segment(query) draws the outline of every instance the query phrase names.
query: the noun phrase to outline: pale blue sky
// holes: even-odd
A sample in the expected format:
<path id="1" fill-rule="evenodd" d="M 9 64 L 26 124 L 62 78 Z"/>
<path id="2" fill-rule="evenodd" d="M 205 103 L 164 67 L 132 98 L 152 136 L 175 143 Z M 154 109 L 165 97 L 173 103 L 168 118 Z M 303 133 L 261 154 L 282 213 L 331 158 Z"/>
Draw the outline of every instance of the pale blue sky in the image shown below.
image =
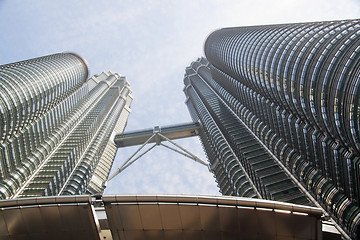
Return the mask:
<path id="1" fill-rule="evenodd" d="M 184 69 L 190 62 L 203 55 L 203 43 L 210 32 L 221 27 L 281 23 L 359 18 L 360 14 L 360 2 L 356 0 L 244 0 L 215 1 L 209 0 L 198 1 L 194 0 L 175 1 L 117 0 L 106 1 L 92 0 L 69 1 L 21 0 L 0 0 L 0 64 L 3 64 L 58 52 L 71 51 L 79 54 L 87 60 L 92 74 L 110 70 L 126 76 L 133 91 L 134 100 L 127 130 L 133 130 L 190 121 L 190 117 L 184 103 L 185 98 L 182 91 Z M 219 194 L 213 177 L 206 168 L 182 156 L 157 147 L 110 182 L 105 193 L 111 194 L 142 193 L 162 193 Z M 186 147 L 201 158 L 206 159 L 196 137 L 177 142 Z M 114 164 L 115 168 L 135 151 L 133 148 L 119 151 Z"/>

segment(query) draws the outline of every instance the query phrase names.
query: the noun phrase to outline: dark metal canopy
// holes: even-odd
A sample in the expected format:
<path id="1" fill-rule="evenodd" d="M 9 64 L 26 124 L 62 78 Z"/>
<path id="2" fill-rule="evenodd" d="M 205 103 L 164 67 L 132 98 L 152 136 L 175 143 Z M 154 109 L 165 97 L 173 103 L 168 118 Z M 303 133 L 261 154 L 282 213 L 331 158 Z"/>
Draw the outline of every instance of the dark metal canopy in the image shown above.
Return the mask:
<path id="1" fill-rule="evenodd" d="M 147 239 L 215 239 L 321 239 L 321 210 L 317 208 L 264 200 L 230 197 L 167 195 L 151 195 L 145 196 L 133 195 L 131 196 L 67 196 L 19 199 L 0 201 L 0 239 L 120 239 L 124 240 Z"/>

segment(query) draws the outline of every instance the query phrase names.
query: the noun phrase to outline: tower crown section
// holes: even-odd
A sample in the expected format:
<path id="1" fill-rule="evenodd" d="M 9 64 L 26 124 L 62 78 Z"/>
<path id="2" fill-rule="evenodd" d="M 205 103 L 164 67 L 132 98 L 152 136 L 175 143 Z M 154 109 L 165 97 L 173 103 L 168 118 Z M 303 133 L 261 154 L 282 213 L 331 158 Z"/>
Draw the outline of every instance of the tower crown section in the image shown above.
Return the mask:
<path id="1" fill-rule="evenodd" d="M 340 144 L 350 154 L 354 151 L 360 152 L 360 143 L 359 118 L 360 102 L 359 98 L 360 90 L 360 20 L 346 20 L 342 21 L 318 22 L 231 28 L 221 29 L 212 33 L 208 38 L 205 44 L 205 53 L 208 60 L 215 67 L 212 71 L 213 76 L 227 75 L 236 79 L 260 96 L 284 109 L 298 118 L 305 124 L 309 124 L 315 129 L 320 130 L 326 136 L 331 136 L 334 145 Z"/>
<path id="2" fill-rule="evenodd" d="M 88 78 L 88 69 L 86 61 L 76 54 L 70 53 L 59 53 L 51 55 L 10 64 L 0 66 L 0 143 L 4 143 L 7 139 L 11 140 L 14 135 L 18 133 L 45 114 L 48 110 L 80 87 Z"/>

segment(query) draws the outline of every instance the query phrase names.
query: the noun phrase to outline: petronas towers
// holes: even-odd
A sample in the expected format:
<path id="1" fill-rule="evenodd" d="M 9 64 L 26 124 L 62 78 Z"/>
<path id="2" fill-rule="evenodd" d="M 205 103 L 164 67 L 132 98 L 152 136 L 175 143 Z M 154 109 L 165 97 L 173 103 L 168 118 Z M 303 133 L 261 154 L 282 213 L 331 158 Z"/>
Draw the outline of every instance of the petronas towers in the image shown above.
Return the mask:
<path id="1" fill-rule="evenodd" d="M 328 217 L 336 221 L 337 227 L 354 239 L 359 236 L 360 221 L 360 20 L 336 21 L 289 24 L 220 29 L 210 34 L 205 43 L 205 56 L 193 62 L 186 69 L 184 78 L 186 103 L 193 121 L 200 125 L 199 134 L 211 168 L 222 194 L 244 197 L 264 199 L 318 207 Z M 106 72 L 90 77 L 87 63 L 78 55 L 71 53 L 60 53 L 0 66 L 0 199 L 57 195 L 90 194 L 102 192 L 111 168 L 116 150 L 113 140 L 116 133 L 121 133 L 126 125 L 132 100 L 131 89 L 125 78 L 116 73 Z"/>

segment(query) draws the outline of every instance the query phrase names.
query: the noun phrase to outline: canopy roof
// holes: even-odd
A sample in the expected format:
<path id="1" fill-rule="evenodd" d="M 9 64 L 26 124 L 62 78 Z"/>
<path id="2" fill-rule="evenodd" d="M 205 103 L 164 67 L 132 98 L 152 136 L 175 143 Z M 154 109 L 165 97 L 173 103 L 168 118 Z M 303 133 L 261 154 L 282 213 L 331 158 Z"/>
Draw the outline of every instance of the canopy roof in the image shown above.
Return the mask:
<path id="1" fill-rule="evenodd" d="M 321 239 L 321 210 L 317 208 L 264 200 L 230 197 L 200 196 L 170 195 L 133 195 L 129 196 L 66 196 L 16 199 L 0 201 L 0 239 L 123 239 L 127 240 L 140 239 L 238 239 L 242 238 L 251 239 Z"/>

